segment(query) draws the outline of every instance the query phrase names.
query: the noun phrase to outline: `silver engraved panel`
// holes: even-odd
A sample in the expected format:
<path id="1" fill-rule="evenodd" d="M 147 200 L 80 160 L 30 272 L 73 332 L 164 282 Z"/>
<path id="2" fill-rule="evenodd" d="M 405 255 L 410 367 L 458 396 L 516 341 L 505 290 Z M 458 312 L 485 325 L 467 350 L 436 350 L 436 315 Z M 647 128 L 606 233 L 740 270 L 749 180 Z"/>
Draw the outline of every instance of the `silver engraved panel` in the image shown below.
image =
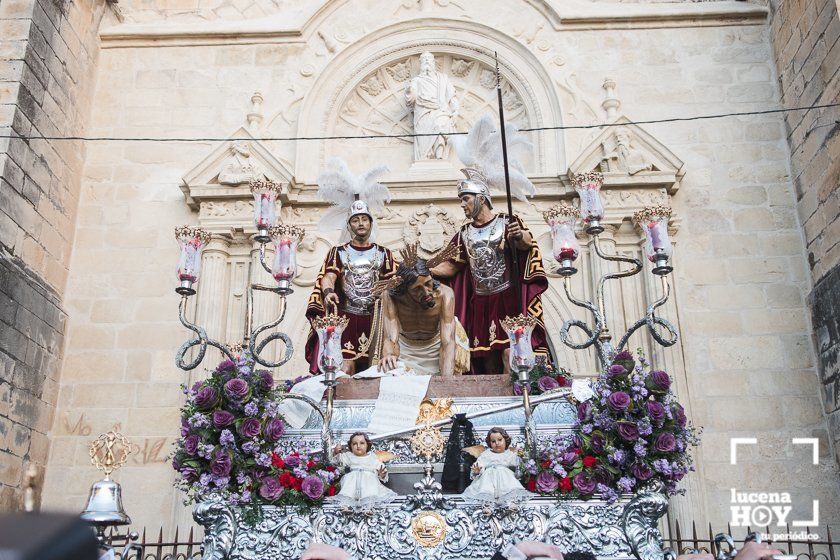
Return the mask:
<path id="1" fill-rule="evenodd" d="M 501 292 L 510 286 L 509 274 L 506 266 L 502 245 L 507 219 L 498 215 L 492 223 L 481 228 L 475 228 L 469 224 L 464 231 L 464 242 L 467 250 L 472 276 L 473 288 L 478 295 L 487 295 Z"/>
<path id="2" fill-rule="evenodd" d="M 344 310 L 358 314 L 371 314 L 375 298 L 372 293 L 373 286 L 379 278 L 379 272 L 384 259 L 384 253 L 379 247 L 375 245 L 368 249 L 362 251 L 347 245 L 338 250 L 344 268 L 342 273 L 343 289 L 345 295 Z"/>

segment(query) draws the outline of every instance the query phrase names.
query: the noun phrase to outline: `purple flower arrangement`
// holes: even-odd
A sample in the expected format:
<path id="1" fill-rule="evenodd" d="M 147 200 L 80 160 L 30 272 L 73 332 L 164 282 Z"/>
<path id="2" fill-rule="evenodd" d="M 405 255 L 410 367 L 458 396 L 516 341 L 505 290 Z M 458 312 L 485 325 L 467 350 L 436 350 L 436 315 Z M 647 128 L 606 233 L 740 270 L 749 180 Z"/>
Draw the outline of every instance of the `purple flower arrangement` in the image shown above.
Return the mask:
<path id="1" fill-rule="evenodd" d="M 179 476 L 176 485 L 186 493 L 189 501 L 197 501 L 210 494 L 222 495 L 232 505 L 254 506 L 261 504 L 288 505 L 318 505 L 328 495 L 335 494 L 338 475 L 334 467 L 325 465 L 319 460 L 296 452 L 284 457 L 279 443 L 287 427 L 277 407 L 287 387 L 276 386 L 270 371 L 254 369 L 256 364 L 246 353 L 235 361 L 225 360 L 204 380 L 183 388 L 187 400 L 181 411 L 181 436 L 177 441 L 172 464 Z"/>
<path id="2" fill-rule="evenodd" d="M 571 386 L 571 378 L 567 371 L 561 368 L 557 368 L 550 363 L 544 356 L 538 356 L 534 367 L 529 374 L 528 386 L 531 395 L 538 395 L 556 389 Z M 513 387 L 513 391 L 515 395 L 521 395 L 523 391 L 522 383 L 518 380 L 518 373 L 512 372 Z"/>
<path id="3" fill-rule="evenodd" d="M 650 365 L 640 352 L 637 361 L 631 352 L 624 351 L 615 355 L 613 362 L 601 375 L 593 387 L 595 395 L 591 400 L 577 404 L 577 421 L 571 437 L 561 436 L 540 452 L 539 461 L 526 462 L 523 481 L 528 489 L 541 494 L 584 499 L 599 496 L 609 502 L 615 501 L 621 493 L 632 493 L 652 481 L 661 482 L 669 495 L 678 493 L 677 483 L 690 471 L 694 470 L 690 448 L 699 444 L 699 431 L 688 422 L 684 410 L 671 390 L 671 378 L 666 372 L 658 370 L 650 371 Z"/>

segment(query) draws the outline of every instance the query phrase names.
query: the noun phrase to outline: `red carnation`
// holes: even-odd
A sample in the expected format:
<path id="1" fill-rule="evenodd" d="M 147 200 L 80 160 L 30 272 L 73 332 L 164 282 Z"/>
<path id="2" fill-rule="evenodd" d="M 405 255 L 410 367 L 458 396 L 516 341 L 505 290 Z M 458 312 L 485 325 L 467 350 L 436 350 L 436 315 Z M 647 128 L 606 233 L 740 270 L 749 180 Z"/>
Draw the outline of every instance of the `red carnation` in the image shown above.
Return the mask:
<path id="1" fill-rule="evenodd" d="M 302 487 L 303 479 L 301 478 L 296 477 L 292 477 L 293 489 L 299 491 L 300 491 Z"/>
<path id="2" fill-rule="evenodd" d="M 527 490 L 531 492 L 535 492 L 536 490 L 536 479 L 534 478 L 530 478 L 527 483 L 526 486 Z"/>
<path id="3" fill-rule="evenodd" d="M 331 466 L 327 466 L 326 469 L 329 472 L 334 472 L 336 471 L 336 467 L 329 465 Z"/>
<path id="4" fill-rule="evenodd" d="M 330 485 L 327 490 L 326 495 L 329 496 L 334 496 L 337 492 L 336 486 L 334 485 Z"/>
<path id="5" fill-rule="evenodd" d="M 285 463 L 281 457 L 276 454 L 277 453 L 272 452 L 272 466 L 278 469 L 282 469 L 285 467 Z"/>
<path id="6" fill-rule="evenodd" d="M 317 464 L 315 461 L 311 460 L 310 459 L 307 463 L 307 469 L 313 469 L 316 465 Z"/>
<path id="7" fill-rule="evenodd" d="M 550 460 L 545 460 L 541 462 L 541 468 L 545 469 L 549 469 L 551 467 L 551 463 Z"/>
<path id="8" fill-rule="evenodd" d="M 584 466 L 589 468 L 594 467 L 597 463 L 598 462 L 596 458 L 590 455 L 583 457 L 583 464 Z"/>
<path id="9" fill-rule="evenodd" d="M 287 471 L 283 471 L 279 476 L 279 481 L 282 486 L 286 488 L 292 488 L 294 485 L 294 478 L 292 474 Z"/>
<path id="10" fill-rule="evenodd" d="M 560 489 L 562 493 L 566 493 L 572 490 L 573 487 L 571 477 L 563 477 L 560 481 Z"/>

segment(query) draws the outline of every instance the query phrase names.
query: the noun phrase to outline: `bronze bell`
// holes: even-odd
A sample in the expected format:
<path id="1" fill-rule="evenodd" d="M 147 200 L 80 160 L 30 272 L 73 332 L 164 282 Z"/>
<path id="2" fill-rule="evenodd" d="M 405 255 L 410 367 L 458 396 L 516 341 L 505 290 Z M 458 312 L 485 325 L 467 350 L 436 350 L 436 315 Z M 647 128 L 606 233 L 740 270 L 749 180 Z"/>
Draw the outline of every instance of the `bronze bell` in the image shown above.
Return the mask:
<path id="1" fill-rule="evenodd" d="M 116 482 L 107 477 L 105 479 L 98 481 L 92 485 L 87 506 L 80 516 L 83 521 L 98 526 L 111 526 L 126 525 L 131 523 L 131 519 L 125 512 L 123 508 L 120 485 Z"/>

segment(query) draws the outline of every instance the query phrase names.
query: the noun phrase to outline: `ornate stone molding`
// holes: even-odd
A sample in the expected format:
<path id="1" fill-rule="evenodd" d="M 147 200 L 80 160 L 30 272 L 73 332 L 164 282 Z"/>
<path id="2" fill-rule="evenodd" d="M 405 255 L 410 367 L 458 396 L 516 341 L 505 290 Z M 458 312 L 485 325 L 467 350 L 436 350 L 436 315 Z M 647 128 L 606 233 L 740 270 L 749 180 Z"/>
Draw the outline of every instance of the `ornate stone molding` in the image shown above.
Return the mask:
<path id="1" fill-rule="evenodd" d="M 450 213 L 444 208 L 430 204 L 415 211 L 406 221 L 403 231 L 403 242 L 407 245 L 419 243 L 420 255 L 424 258 L 428 258 L 445 246 L 458 229 L 458 225 Z"/>

